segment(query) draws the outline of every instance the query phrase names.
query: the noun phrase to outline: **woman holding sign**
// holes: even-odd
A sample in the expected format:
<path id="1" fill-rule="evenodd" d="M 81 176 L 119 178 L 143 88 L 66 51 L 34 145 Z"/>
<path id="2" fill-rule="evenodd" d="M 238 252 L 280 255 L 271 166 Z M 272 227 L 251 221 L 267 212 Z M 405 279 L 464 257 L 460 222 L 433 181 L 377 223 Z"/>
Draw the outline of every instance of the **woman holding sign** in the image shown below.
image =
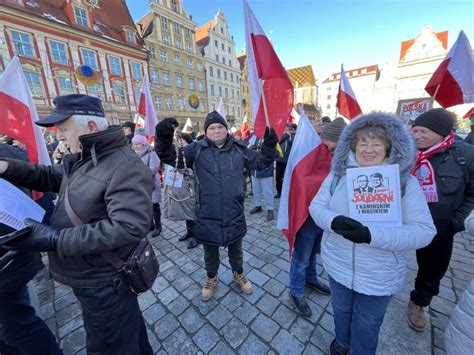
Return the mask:
<path id="1" fill-rule="evenodd" d="M 378 112 L 358 117 L 343 132 L 334 153 L 330 175 L 326 179 L 309 207 L 310 214 L 317 224 L 324 230 L 321 253 L 323 265 L 329 276 L 334 314 L 336 339 L 331 343 L 330 354 L 376 354 L 379 330 L 391 296 L 401 288 L 406 267 L 405 255 L 408 251 L 428 245 L 436 233 L 429 210 L 418 182 L 410 173 L 415 154 L 415 142 L 399 118 Z M 372 176 L 382 179 L 383 187 L 371 185 L 375 179 L 367 179 L 368 188 L 360 189 L 361 176 Z"/>

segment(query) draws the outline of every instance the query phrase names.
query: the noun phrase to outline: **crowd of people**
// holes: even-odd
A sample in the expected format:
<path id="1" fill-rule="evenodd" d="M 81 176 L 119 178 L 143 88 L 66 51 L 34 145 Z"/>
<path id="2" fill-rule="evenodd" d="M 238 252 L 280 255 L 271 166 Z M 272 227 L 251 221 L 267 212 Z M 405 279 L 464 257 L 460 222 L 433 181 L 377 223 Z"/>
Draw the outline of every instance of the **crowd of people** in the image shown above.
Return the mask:
<path id="1" fill-rule="evenodd" d="M 206 275 L 200 296 L 203 301 L 210 301 L 219 282 L 218 274 L 222 247 L 227 250 L 234 281 L 244 295 L 252 293 L 252 283 L 245 275 L 242 242 L 247 232 L 244 202 L 247 195 L 247 178 L 250 176 L 254 205 L 247 213 L 255 215 L 266 210 L 266 222 L 274 221 L 275 200 L 281 199 L 284 174 L 298 127 L 290 123 L 280 140 L 273 128 L 267 127 L 263 137 L 248 139 L 230 133 L 227 121 L 215 110 L 206 116 L 203 133 L 196 137 L 193 131 L 181 132 L 176 118 L 164 118 L 156 125 L 154 142 L 150 143 L 143 130 L 128 122 L 121 126 L 109 126 L 100 99 L 76 94 L 56 97 L 54 113 L 36 122 L 40 127 L 55 127 L 57 140 L 52 140 L 49 147 L 54 165 L 33 165 L 20 150 L 7 144 L 0 144 L 0 176 L 30 194 L 32 190 L 43 192 L 42 206 L 49 212 L 41 222 L 27 219 L 28 236 L 0 245 L 0 354 L 16 348 L 26 354 L 62 354 L 61 350 L 48 327 L 35 313 L 27 295 L 27 284 L 42 267 L 40 252 L 48 252 L 50 274 L 55 281 L 70 286 L 81 304 L 88 354 L 152 354 L 143 317 L 138 305 L 135 281 L 125 270 L 131 254 L 137 253 L 137 245 L 147 245 L 149 238 L 159 238 L 167 220 L 185 222 L 187 232 L 178 241 L 189 240 L 188 249 L 202 245 Z M 418 272 L 407 308 L 408 326 L 419 333 L 426 328 L 425 309 L 439 292 L 440 282 L 447 270 L 452 252 L 454 235 L 463 230 L 465 221 L 474 208 L 474 146 L 464 142 L 454 133 L 455 116 L 444 109 L 433 109 L 422 114 L 408 128 L 398 116 L 377 112 L 361 115 L 349 124 L 341 117 L 331 120 L 327 117 L 314 120 L 314 127 L 322 142 L 320 173 L 315 195 L 308 207 L 308 217 L 297 233 L 291 259 L 288 296 L 301 316 L 311 318 L 312 311 L 305 298 L 305 286 L 325 295 L 331 295 L 334 318 L 335 337 L 330 346 L 330 354 L 375 354 L 380 330 L 390 299 L 403 285 L 407 253 L 416 249 Z M 387 226 L 365 223 L 349 217 L 348 169 L 398 164 L 400 185 L 401 226 Z M 464 322 L 474 322 L 472 285 L 460 304 L 447 334 L 448 348 L 454 354 L 474 346 Z M 359 194 L 371 193 L 383 186 L 383 176 L 379 173 L 357 177 Z M 329 279 L 329 285 L 317 276 L 316 263 L 318 253 Z M 144 268 L 139 273 L 143 279 L 155 278 Z M 11 228 L 0 223 L 0 236 L 10 232 Z M 144 253 L 142 263 L 155 256 Z M 471 215 L 467 227 L 474 229 Z"/>

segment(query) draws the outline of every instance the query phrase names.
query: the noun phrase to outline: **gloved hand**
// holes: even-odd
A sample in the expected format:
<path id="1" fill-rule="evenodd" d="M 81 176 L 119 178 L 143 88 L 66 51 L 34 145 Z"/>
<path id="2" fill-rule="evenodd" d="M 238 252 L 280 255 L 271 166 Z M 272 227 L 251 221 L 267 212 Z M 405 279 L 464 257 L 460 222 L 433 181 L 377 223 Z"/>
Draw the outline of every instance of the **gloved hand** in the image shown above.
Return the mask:
<path id="1" fill-rule="evenodd" d="M 265 131 L 263 144 L 268 147 L 274 148 L 278 142 L 278 137 L 274 129 L 275 128 L 272 128 L 266 127 Z"/>
<path id="2" fill-rule="evenodd" d="M 179 126 L 179 124 L 177 120 L 173 117 L 167 117 L 169 118 L 165 118 L 158 123 L 155 129 L 156 136 L 159 136 L 165 138 L 173 138 L 173 136 L 175 128 Z"/>
<path id="3" fill-rule="evenodd" d="M 331 229 L 334 231 L 338 230 L 341 231 L 347 231 L 363 227 L 363 224 L 356 220 L 342 215 L 338 215 L 340 216 L 335 217 L 331 223 Z"/>
<path id="4" fill-rule="evenodd" d="M 41 252 L 46 251 L 55 251 L 57 247 L 57 242 L 59 231 L 56 229 L 45 224 L 40 223 L 28 218 L 23 222 L 31 229 L 31 233 L 27 237 L 15 240 L 5 245 L 9 249 L 27 251 L 37 251 Z"/>
<path id="5" fill-rule="evenodd" d="M 365 243 L 370 244 L 371 240 L 371 234 L 369 228 L 365 226 L 363 226 L 358 228 L 350 230 L 334 230 L 334 232 L 343 236 L 344 238 L 349 240 L 355 243 Z"/>

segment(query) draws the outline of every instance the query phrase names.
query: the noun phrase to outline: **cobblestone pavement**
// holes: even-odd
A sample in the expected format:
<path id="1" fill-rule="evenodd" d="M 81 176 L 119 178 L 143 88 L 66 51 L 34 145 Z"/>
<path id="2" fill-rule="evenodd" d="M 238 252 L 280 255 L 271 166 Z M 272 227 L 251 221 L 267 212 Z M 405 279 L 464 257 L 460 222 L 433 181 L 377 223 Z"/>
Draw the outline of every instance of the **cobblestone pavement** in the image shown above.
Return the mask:
<path id="1" fill-rule="evenodd" d="M 221 251 L 221 267 L 219 271 L 219 282 L 213 298 L 207 302 L 200 301 L 201 286 L 205 276 L 202 246 L 191 250 L 186 249 L 187 242 L 178 242 L 178 237 L 185 232 L 185 224 L 164 221 L 164 233 L 152 241 L 159 259 L 161 271 L 152 289 L 138 297 L 147 324 L 150 342 L 157 354 L 314 354 L 327 353 L 328 347 L 334 336 L 332 310 L 329 297 L 307 290 L 307 297 L 314 316 L 310 319 L 304 319 L 296 314 L 289 299 L 287 286 L 289 273 L 287 240 L 276 227 L 276 221 L 266 222 L 266 212 L 247 217 L 248 233 L 244 239 L 244 269 L 254 286 L 252 295 L 243 295 L 233 281 L 226 250 Z M 410 254 L 405 286 L 391 301 L 380 335 L 378 354 L 440 354 L 445 352 L 443 335 L 451 313 L 462 292 L 474 274 L 474 237 L 460 233 L 456 238 L 453 255 L 449 270 L 443 280 L 439 296 L 434 298 L 428 314 L 432 322 L 423 333 L 416 333 L 407 327 L 406 313 L 408 297 L 417 270 L 414 252 Z M 85 354 L 85 334 L 79 305 L 70 288 L 51 281 L 45 270 L 36 277 L 34 284 L 39 298 L 41 314 L 59 339 L 66 354 Z M 318 264 L 319 276 L 327 282 L 327 276 Z M 250 198 L 246 204 L 247 210 L 252 207 Z"/>

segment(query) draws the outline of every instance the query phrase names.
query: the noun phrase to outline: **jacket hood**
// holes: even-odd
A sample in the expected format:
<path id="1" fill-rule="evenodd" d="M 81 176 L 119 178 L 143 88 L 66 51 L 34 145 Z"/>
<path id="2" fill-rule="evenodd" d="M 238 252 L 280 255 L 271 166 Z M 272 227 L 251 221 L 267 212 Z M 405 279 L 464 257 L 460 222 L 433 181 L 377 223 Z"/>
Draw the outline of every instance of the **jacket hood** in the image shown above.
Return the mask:
<path id="1" fill-rule="evenodd" d="M 353 167 L 353 153 L 350 148 L 350 143 L 352 139 L 360 129 L 369 126 L 383 126 L 391 143 L 391 148 L 388 156 L 385 162 L 387 164 L 398 164 L 400 169 L 400 174 L 402 186 L 404 186 L 409 175 L 414 162 L 417 150 L 414 139 L 399 117 L 390 114 L 381 112 L 373 112 L 368 114 L 360 116 L 349 124 L 342 133 L 337 144 L 332 161 L 331 170 L 336 176 L 343 176 L 347 168 Z"/>

